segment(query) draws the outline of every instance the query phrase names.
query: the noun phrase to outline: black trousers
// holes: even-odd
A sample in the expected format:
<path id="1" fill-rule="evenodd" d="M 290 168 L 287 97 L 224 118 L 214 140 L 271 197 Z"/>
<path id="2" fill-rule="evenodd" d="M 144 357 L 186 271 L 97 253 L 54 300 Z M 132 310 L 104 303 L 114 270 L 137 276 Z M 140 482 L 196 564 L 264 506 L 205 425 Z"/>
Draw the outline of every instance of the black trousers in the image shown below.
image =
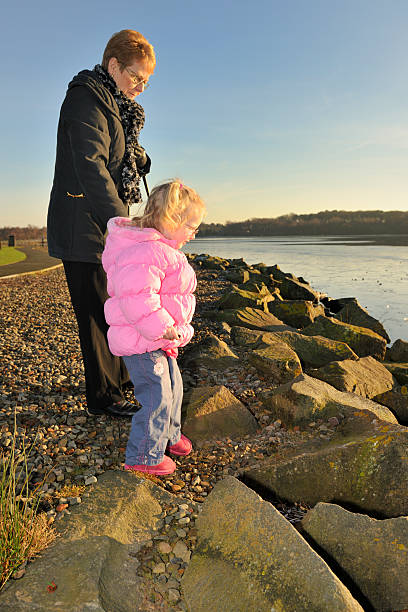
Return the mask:
<path id="1" fill-rule="evenodd" d="M 125 365 L 121 358 L 111 354 L 107 340 L 107 334 L 108 326 L 105 320 L 104 311 L 104 304 L 108 297 L 106 275 L 101 264 L 82 262 L 63 261 L 64 268 L 71 299 L 79 330 L 79 336 L 85 372 L 87 408 L 93 409 L 104 408 L 115 402 L 123 400 L 122 386 L 129 382 L 129 376 Z"/>

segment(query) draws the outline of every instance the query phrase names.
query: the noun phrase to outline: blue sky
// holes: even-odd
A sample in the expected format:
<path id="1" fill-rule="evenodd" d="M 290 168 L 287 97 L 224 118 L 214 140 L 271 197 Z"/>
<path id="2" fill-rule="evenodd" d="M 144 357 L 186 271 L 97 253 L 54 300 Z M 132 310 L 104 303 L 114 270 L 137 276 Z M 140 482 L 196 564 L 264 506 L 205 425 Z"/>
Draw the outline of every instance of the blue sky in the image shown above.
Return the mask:
<path id="1" fill-rule="evenodd" d="M 138 98 L 148 117 L 140 140 L 153 160 L 150 185 L 172 176 L 181 176 L 184 182 L 197 189 L 207 202 L 207 223 L 328 210 L 405 210 L 408 187 L 407 157 L 408 141 L 408 84 L 407 61 L 408 2 L 404 0 L 255 0 L 251 3 L 241 0 L 190 0 L 110 1 L 18 0 L 3 7 L 0 38 L 2 90 L 0 120 L 1 145 L 0 154 L 1 208 L 0 225 L 44 225 L 52 180 L 58 117 L 66 86 L 74 74 L 99 62 L 109 35 L 125 27 L 141 31 L 155 47 L 158 64 L 149 89 Z"/>

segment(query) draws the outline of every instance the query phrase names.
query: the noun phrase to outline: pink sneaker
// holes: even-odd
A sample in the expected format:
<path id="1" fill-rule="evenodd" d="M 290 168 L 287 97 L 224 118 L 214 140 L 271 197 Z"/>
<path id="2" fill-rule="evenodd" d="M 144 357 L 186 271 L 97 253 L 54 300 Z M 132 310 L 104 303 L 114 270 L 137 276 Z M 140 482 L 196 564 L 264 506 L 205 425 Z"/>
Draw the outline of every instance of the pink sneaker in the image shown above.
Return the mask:
<path id="1" fill-rule="evenodd" d="M 181 456 L 186 456 L 191 453 L 192 449 L 192 444 L 190 440 L 185 436 L 181 433 L 181 437 L 178 443 L 168 447 L 169 452 L 174 455 Z"/>
<path id="2" fill-rule="evenodd" d="M 169 456 L 164 456 L 163 460 L 160 464 L 154 465 L 129 465 L 125 464 L 124 468 L 128 471 L 135 471 L 147 473 L 158 476 L 163 475 L 167 475 L 171 474 L 175 471 L 177 466 L 173 460 Z"/>

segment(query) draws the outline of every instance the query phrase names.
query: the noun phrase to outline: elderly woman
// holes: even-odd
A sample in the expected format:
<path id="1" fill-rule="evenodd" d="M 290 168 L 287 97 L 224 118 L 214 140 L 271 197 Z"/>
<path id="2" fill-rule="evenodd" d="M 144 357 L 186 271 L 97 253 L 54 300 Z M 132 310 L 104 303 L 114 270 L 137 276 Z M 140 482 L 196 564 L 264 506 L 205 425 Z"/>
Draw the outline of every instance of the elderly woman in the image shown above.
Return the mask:
<path id="1" fill-rule="evenodd" d="M 104 316 L 104 303 L 107 298 L 106 279 L 101 263 L 107 221 L 114 216 L 129 216 L 129 205 L 141 202 L 140 178 L 150 170 L 150 160 L 138 142 L 138 136 L 144 124 L 144 109 L 134 100 L 147 86 L 156 62 L 153 47 L 140 33 L 130 30 L 122 30 L 111 37 L 104 52 L 102 64 L 81 72 L 70 82 L 61 110 L 58 128 L 55 172 L 48 213 L 48 246 L 50 255 L 62 260 L 73 307 L 78 324 L 80 341 L 85 370 L 87 409 L 90 415 L 109 414 L 113 416 L 129 416 L 138 408 L 124 399 L 122 385 L 129 380 L 123 361 L 110 353 L 106 337 L 107 327 Z"/>

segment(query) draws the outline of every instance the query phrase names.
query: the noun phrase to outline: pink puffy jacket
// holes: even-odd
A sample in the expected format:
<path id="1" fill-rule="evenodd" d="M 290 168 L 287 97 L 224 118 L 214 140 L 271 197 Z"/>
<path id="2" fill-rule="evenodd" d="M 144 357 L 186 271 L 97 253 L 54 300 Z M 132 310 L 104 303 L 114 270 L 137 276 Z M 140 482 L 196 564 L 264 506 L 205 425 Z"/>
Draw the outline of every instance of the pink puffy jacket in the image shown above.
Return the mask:
<path id="1" fill-rule="evenodd" d="M 129 218 L 115 217 L 108 221 L 108 234 L 102 258 L 103 266 L 107 274 L 107 288 L 110 296 L 105 304 L 105 317 L 109 326 L 108 339 L 110 350 L 116 356 L 126 356 L 162 349 L 170 356 L 177 357 L 178 352 L 177 347 L 186 345 L 190 341 L 194 331 L 190 324 L 195 308 L 195 297 L 193 293 L 196 287 L 196 276 L 185 255 L 176 248 L 176 242 L 165 238 L 159 231 L 149 228 L 142 229 L 131 225 Z M 175 326 L 180 337 L 176 340 L 167 340 L 162 337 L 167 328 Z"/>

